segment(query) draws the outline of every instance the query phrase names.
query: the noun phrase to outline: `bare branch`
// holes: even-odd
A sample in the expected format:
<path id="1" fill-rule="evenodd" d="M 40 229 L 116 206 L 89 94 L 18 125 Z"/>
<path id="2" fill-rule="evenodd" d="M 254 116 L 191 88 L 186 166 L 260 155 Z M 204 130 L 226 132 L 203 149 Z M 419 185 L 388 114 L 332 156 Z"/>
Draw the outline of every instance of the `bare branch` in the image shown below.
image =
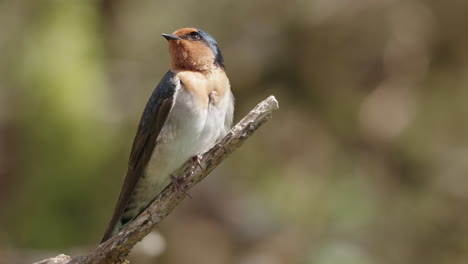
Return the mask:
<path id="1" fill-rule="evenodd" d="M 136 243 L 146 236 L 152 229 L 159 225 L 168 214 L 184 199 L 186 195 L 180 192 L 171 184 L 160 194 L 155 199 L 145 211 L 116 235 L 100 245 L 89 255 L 77 257 L 70 260 L 68 256 L 60 255 L 55 258 L 47 259 L 35 264 L 47 264 L 51 263 L 64 264 L 102 264 L 127 263 L 125 258 L 130 252 Z M 240 147 L 245 141 L 249 137 L 264 123 L 271 117 L 273 111 L 279 108 L 278 103 L 274 96 L 270 96 L 259 104 L 235 126 L 231 130 L 224 138 L 208 151 L 204 153 L 200 163 L 202 168 L 194 161 L 188 161 L 179 171 L 173 174 L 181 179 L 180 183 L 186 190 L 190 190 L 193 186 L 202 180 L 227 157 L 236 149 Z"/>

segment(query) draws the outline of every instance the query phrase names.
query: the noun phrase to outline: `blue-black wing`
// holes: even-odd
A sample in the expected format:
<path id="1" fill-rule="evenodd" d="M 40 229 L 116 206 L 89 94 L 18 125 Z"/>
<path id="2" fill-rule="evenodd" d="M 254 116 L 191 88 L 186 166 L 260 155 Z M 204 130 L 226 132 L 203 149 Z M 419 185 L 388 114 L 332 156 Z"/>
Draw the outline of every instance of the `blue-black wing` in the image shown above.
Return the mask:
<path id="1" fill-rule="evenodd" d="M 113 216 L 103 237 L 101 243 L 113 236 L 116 231 L 116 226 L 118 225 L 138 181 L 140 179 L 157 143 L 157 139 L 166 120 L 169 113 L 172 109 L 177 80 L 175 79 L 175 75 L 172 71 L 168 71 L 153 92 L 148 102 L 142 115 L 138 129 L 133 144 L 129 160 L 128 168 L 124 182 Z"/>

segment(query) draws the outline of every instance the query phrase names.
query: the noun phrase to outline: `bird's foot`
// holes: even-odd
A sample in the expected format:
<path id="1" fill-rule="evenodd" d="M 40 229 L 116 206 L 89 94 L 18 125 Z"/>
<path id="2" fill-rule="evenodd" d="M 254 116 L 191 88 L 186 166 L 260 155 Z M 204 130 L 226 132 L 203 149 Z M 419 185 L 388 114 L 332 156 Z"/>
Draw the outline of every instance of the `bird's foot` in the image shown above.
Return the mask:
<path id="1" fill-rule="evenodd" d="M 203 168 L 201 164 L 202 155 L 200 154 L 198 154 L 196 155 L 191 158 L 192 162 L 196 162 L 196 163 L 200 169 L 204 169 Z"/>
<path id="2" fill-rule="evenodd" d="M 175 187 L 177 194 L 178 197 L 181 191 L 182 192 L 187 195 L 191 200 L 192 198 L 191 196 L 187 191 L 180 183 L 180 179 L 176 177 L 171 174 L 170 176 L 173 184 Z"/>

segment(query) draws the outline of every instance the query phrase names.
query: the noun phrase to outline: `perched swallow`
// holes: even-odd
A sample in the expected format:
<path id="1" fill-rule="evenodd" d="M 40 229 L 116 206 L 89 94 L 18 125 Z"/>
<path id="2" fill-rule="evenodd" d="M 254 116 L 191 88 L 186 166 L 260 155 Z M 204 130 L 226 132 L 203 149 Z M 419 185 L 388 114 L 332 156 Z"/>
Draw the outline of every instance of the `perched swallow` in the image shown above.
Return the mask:
<path id="1" fill-rule="evenodd" d="M 171 173 L 180 168 L 186 161 L 211 148 L 217 140 L 226 135 L 232 124 L 234 105 L 234 99 L 230 89 L 230 84 L 226 73 L 222 54 L 214 38 L 202 30 L 193 28 L 182 28 L 171 34 L 161 34 L 168 40 L 171 63 L 171 68 L 162 79 L 153 92 L 142 115 L 132 147 L 125 179 L 112 219 L 102 239 L 101 243 L 107 240 L 114 235 L 123 227 L 139 215 L 149 204 L 171 181 Z"/>

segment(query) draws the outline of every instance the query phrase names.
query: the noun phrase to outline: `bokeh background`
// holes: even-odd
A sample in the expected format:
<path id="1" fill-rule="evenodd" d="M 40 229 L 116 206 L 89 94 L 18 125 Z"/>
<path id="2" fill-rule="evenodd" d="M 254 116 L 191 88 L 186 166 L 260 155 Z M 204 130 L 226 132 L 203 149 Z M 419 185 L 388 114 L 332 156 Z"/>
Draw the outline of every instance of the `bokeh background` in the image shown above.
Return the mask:
<path id="1" fill-rule="evenodd" d="M 169 66 L 167 43 L 160 35 L 187 26 L 200 28 L 215 36 L 221 46 L 236 99 L 236 122 L 261 100 L 272 94 L 279 100 L 280 108 L 269 122 L 191 193 L 194 198 L 183 202 L 150 237 L 132 253 L 132 263 L 275 264 L 289 263 L 340 264 L 398 263 L 403 264 L 468 263 L 468 45 L 468 0 L 333 0 L 253 1 L 243 0 L 111 1 L 15 0 L 0 3 L 0 263 L 29 263 L 61 253 L 77 255 L 96 246 L 109 220 L 121 186 L 133 137 L 146 100 Z"/>

